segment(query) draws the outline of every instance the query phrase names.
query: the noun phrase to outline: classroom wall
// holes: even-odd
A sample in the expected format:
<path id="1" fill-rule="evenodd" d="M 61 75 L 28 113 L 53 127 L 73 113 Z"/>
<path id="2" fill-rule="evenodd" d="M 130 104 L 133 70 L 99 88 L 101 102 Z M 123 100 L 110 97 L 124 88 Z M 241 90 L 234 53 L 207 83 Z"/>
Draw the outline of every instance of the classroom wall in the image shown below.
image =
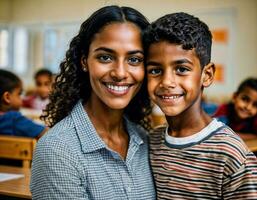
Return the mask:
<path id="1" fill-rule="evenodd" d="M 89 16 L 93 11 L 102 6 L 114 4 L 131 6 L 136 8 L 146 15 L 151 22 L 162 15 L 173 12 L 184 11 L 200 16 L 204 16 L 204 20 L 208 22 L 213 15 L 208 17 L 208 12 L 212 13 L 229 12 L 233 13 L 233 22 L 235 25 L 233 28 L 233 42 L 230 59 L 229 74 L 229 79 L 223 85 L 219 83 L 206 90 L 206 93 L 211 96 L 224 95 L 230 95 L 236 88 L 239 83 L 245 78 L 249 76 L 257 76 L 257 10 L 257 0 L 179 0 L 181 1 L 173 0 L 125 0 L 121 1 L 115 0 L 54 0 L 0 0 L 0 22 L 5 22 L 17 24 L 38 24 L 79 21 L 81 22 Z M 36 61 L 35 61 L 38 65 L 42 64 L 42 52 L 35 53 Z M 40 43 L 38 48 L 40 50 Z"/>
<path id="2" fill-rule="evenodd" d="M 0 0 L 0 23 L 3 22 L 9 22 L 10 20 L 11 14 L 10 16 L 11 10 L 11 1 L 7 0 Z"/>

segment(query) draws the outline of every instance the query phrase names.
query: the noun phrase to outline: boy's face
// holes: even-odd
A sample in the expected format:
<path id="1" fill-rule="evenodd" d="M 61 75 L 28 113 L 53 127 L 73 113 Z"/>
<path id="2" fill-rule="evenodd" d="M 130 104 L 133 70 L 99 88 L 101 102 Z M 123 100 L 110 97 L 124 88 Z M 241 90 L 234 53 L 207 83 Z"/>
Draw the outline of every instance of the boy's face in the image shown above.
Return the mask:
<path id="1" fill-rule="evenodd" d="M 206 66 L 202 71 L 201 69 L 200 62 L 194 50 L 184 50 L 181 45 L 172 44 L 166 41 L 160 41 L 162 42 L 155 43 L 151 45 L 148 52 L 147 63 L 148 90 L 151 98 L 162 110 L 166 116 L 176 116 L 185 111 L 188 113 L 200 112 L 200 107 L 202 91 L 202 87 L 208 87 L 212 82 L 214 71 L 214 66 L 210 64 Z"/>
<path id="2" fill-rule="evenodd" d="M 51 90 L 52 80 L 52 78 L 47 75 L 41 75 L 36 78 L 36 86 L 37 94 L 43 99 L 49 98 L 48 97 Z"/>
<path id="3" fill-rule="evenodd" d="M 233 99 L 233 100 L 235 111 L 237 115 L 240 119 L 245 119 L 253 117 L 257 115 L 257 91 L 249 87 L 247 87 L 244 89 L 239 93 L 234 94 Z"/>

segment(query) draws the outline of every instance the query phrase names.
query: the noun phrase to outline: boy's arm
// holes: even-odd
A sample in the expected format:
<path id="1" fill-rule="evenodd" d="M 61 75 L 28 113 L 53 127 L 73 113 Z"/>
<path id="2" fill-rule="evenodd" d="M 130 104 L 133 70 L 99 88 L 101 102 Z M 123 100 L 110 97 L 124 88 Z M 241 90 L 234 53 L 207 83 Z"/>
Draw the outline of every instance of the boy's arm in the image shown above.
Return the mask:
<path id="1" fill-rule="evenodd" d="M 244 163 L 241 163 L 241 166 L 230 166 L 231 174 L 227 175 L 227 176 L 224 180 L 222 190 L 224 200 L 225 199 L 245 199 L 243 200 L 251 199 L 257 199 L 257 159 L 252 152 L 249 152 L 246 156 Z M 236 164 L 240 164 L 239 162 Z"/>
<path id="2" fill-rule="evenodd" d="M 13 112 L 13 115 L 15 115 L 13 119 L 13 124 L 14 134 L 17 136 L 23 136 L 27 137 L 38 138 L 44 134 L 47 130 L 46 126 L 36 123 L 32 120 L 24 116 L 19 112 Z"/>

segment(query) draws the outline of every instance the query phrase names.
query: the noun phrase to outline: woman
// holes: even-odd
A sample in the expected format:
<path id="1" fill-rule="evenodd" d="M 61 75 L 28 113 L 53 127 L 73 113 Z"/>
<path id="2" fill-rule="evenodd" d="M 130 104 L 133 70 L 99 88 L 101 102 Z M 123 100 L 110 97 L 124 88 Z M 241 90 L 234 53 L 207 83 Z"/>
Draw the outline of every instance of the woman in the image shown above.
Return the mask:
<path id="1" fill-rule="evenodd" d="M 39 142 L 33 159 L 31 189 L 33 199 L 148 199 L 155 199 L 154 185 L 149 165 L 147 138 L 144 131 L 138 124 L 145 125 L 144 119 L 149 113 L 149 100 L 147 96 L 144 79 L 144 58 L 141 34 L 148 24 L 144 16 L 134 9 L 128 7 L 108 6 L 100 9 L 94 13 L 82 24 L 78 35 L 74 37 L 67 52 L 65 61 L 60 64 L 61 72 L 56 78 L 53 93 L 50 97 L 50 103 L 47 108 L 44 116 L 51 129 Z"/>

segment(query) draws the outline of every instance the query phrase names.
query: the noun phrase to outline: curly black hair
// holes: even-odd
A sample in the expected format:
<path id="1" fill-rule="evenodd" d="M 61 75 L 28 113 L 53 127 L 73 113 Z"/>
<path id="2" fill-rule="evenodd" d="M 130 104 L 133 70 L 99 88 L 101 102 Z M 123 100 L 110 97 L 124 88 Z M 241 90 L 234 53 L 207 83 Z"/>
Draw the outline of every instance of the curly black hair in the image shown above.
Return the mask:
<path id="1" fill-rule="evenodd" d="M 182 46 L 183 49 L 188 50 L 194 49 L 199 59 L 202 68 L 210 62 L 211 56 L 212 36 L 210 31 L 207 25 L 198 18 L 186 13 L 182 12 L 168 14 L 158 19 L 154 22 L 145 30 L 143 35 L 144 41 L 145 53 L 147 54 L 150 45 L 162 41 L 167 41 L 173 44 L 183 45 Z"/>
<path id="2" fill-rule="evenodd" d="M 81 25 L 78 35 L 73 38 L 71 42 L 64 61 L 60 65 L 60 72 L 56 77 L 53 86 L 53 91 L 50 95 L 50 101 L 41 117 L 51 128 L 53 126 L 69 114 L 76 103 L 81 99 L 85 102 L 89 99 L 92 89 L 91 87 L 88 73 L 82 70 L 81 61 L 81 57 L 87 57 L 89 52 L 89 47 L 96 33 L 100 32 L 105 26 L 111 23 L 119 23 L 130 22 L 138 26 L 142 32 L 149 24 L 148 20 L 138 11 L 129 7 L 107 6 L 102 8 L 101 8 L 95 12 L 85 21 Z M 140 90 L 125 109 L 124 112 L 129 119 L 134 122 L 142 125 L 148 129 L 149 125 L 146 120 L 151 110 L 146 84 L 146 80 L 144 80 Z"/>

